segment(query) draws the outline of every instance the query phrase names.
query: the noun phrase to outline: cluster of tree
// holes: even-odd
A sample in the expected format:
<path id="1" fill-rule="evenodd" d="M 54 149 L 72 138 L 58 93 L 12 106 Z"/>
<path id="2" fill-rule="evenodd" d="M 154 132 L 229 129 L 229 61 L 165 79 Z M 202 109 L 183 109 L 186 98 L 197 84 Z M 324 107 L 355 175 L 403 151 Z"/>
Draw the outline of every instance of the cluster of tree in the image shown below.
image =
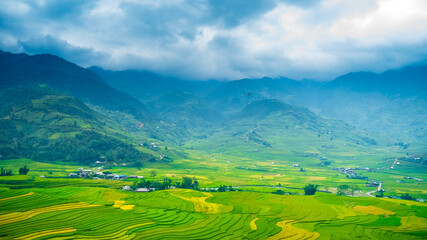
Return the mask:
<path id="1" fill-rule="evenodd" d="M 25 167 L 21 167 L 19 170 L 19 175 L 27 175 L 27 174 L 30 170 L 31 169 L 27 168 L 27 166 L 23 166 Z"/>
<path id="2" fill-rule="evenodd" d="M 163 178 L 162 182 L 155 181 L 155 177 L 157 176 L 157 173 L 154 169 L 149 172 L 151 179 L 152 177 L 152 181 L 147 180 L 143 179 L 138 182 L 134 182 L 133 186 L 132 186 L 134 189 L 139 188 L 154 188 L 158 190 L 170 189 L 173 186 L 180 188 L 193 189 L 197 190 L 199 185 L 199 184 L 198 180 L 194 177 L 195 178 L 186 177 L 182 177 L 182 181 L 173 183 L 172 179 L 167 177 Z"/>
<path id="3" fill-rule="evenodd" d="M 1 168 L 0 175 L 1 176 L 9 176 L 13 175 L 12 170 L 8 170 L 8 169 Z"/>
<path id="4" fill-rule="evenodd" d="M 384 197 L 384 191 L 385 190 L 381 189 L 377 192 L 380 193 L 374 196 L 377 197 L 382 197 L 380 198 Z"/>
<path id="5" fill-rule="evenodd" d="M 400 198 L 406 200 L 417 200 L 415 198 L 411 196 L 407 193 L 404 195 L 402 194 Z"/>
<path id="6" fill-rule="evenodd" d="M 305 186 L 304 189 L 305 195 L 314 195 L 316 193 L 318 185 L 309 184 Z"/>
<path id="7" fill-rule="evenodd" d="M 349 185 L 341 185 L 337 187 L 337 195 L 343 195 L 341 196 L 350 195 L 354 195 L 354 192 L 360 190 L 360 189 L 357 185 L 353 184 L 351 186 Z"/>
<path id="8" fill-rule="evenodd" d="M 231 185 L 227 187 L 228 186 L 222 185 L 221 184 L 218 188 L 218 192 L 224 192 L 228 190 L 229 191 L 235 191 L 235 190 Z"/>
<path id="9" fill-rule="evenodd" d="M 156 190 L 160 190 L 169 189 L 172 185 L 172 179 L 165 177 L 162 182 L 158 182 L 142 179 L 138 182 L 134 182 L 132 188 L 136 189 L 137 188 L 155 188 Z"/>
<path id="10" fill-rule="evenodd" d="M 279 195 L 291 194 L 288 192 L 283 192 L 285 191 L 278 189 L 280 190 L 275 190 L 277 191 L 271 193 Z"/>
<path id="11" fill-rule="evenodd" d="M 194 177 L 193 178 L 187 177 L 182 177 L 182 182 L 178 182 L 176 183 L 176 187 L 180 188 L 193 189 L 198 189 L 199 185 L 199 184 L 198 180 Z"/>
<path id="12" fill-rule="evenodd" d="M 322 161 L 316 165 L 322 167 L 331 165 L 332 162 L 330 161 Z"/>

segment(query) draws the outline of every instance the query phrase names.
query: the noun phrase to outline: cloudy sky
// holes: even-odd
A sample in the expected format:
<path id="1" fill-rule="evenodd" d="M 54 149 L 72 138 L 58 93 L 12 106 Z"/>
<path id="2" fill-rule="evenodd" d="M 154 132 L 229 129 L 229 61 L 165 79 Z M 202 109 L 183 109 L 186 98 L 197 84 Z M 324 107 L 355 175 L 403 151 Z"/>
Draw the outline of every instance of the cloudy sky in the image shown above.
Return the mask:
<path id="1" fill-rule="evenodd" d="M 30 54 L 49 53 L 57 55 L 85 67 L 96 65 L 112 70 L 131 69 L 143 69 L 188 79 L 238 79 L 248 77 L 285 76 L 297 79 L 305 78 L 326 80 L 351 71 L 369 70 L 379 72 L 389 69 L 426 61 L 427 57 L 427 0 L 232 0 L 15 0 L 0 0 L 0 49 L 4 51 L 25 52 Z"/>

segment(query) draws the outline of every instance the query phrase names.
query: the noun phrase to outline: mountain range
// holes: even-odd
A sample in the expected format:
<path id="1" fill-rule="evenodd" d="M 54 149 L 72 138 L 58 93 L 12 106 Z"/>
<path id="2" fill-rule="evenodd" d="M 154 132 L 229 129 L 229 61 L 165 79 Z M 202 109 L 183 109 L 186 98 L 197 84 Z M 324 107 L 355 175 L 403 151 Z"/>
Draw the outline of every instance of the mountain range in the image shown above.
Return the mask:
<path id="1" fill-rule="evenodd" d="M 409 150 L 421 152 L 425 151 L 427 140 L 425 125 L 427 121 L 427 66 L 412 66 L 380 73 L 362 72 L 346 74 L 328 82 L 308 81 L 298 81 L 283 77 L 277 78 L 245 79 L 225 82 L 217 81 L 188 81 L 144 71 L 110 71 L 97 67 L 83 68 L 56 56 L 45 54 L 40 55 L 14 54 L 0 51 L 0 71 L 1 133 L 0 154 L 3 158 L 18 157 L 28 157 L 43 161 L 53 160 L 87 162 L 94 158 L 102 158 L 117 162 L 136 162 L 157 161 L 159 154 L 145 144 L 157 140 L 160 144 L 205 149 L 208 141 L 210 151 L 214 148 L 223 150 L 225 146 L 271 149 L 297 149 L 301 152 L 309 151 L 322 151 L 332 146 L 343 145 L 353 148 L 397 145 Z"/>

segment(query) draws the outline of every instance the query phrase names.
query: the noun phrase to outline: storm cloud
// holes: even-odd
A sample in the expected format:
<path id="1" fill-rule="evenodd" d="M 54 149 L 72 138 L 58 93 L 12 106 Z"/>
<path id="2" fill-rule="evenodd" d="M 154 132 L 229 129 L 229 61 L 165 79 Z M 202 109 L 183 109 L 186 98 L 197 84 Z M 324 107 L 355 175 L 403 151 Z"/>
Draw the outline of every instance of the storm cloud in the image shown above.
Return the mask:
<path id="1" fill-rule="evenodd" d="M 95 1 L 63 0 L 5 0 L 0 2 L 0 50 L 15 52 L 25 52 L 30 54 L 51 53 L 86 67 L 96 65 L 112 70 L 131 69 L 143 69 L 166 75 L 195 80 L 216 79 L 236 79 L 248 77 L 283 76 L 299 79 L 308 78 L 325 80 L 347 72 L 365 70 L 378 72 L 427 60 L 427 0 L 360 0 L 356 1 L 338 0 L 308 1 L 272 0 L 166 0 L 162 1 L 140 0 L 99 0 Z"/>

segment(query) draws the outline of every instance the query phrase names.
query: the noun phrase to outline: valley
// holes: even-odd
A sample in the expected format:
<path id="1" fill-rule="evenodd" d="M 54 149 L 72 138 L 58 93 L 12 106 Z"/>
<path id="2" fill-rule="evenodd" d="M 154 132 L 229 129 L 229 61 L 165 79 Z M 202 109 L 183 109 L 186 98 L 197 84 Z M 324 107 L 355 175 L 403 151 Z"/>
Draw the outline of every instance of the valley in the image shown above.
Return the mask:
<path id="1" fill-rule="evenodd" d="M 427 219 L 426 155 L 427 149 L 426 108 L 426 67 L 418 66 L 389 71 L 380 74 L 352 73 L 327 82 L 298 81 L 286 78 L 246 79 L 222 82 L 213 80 L 204 82 L 181 80 L 144 71 L 110 71 L 97 67 L 83 68 L 53 55 L 31 55 L 0 52 L 0 168 L 0 239 L 284 239 L 423 239 L 427 233 Z M 408 78 L 404 88 L 396 87 L 398 79 Z M 311 185 L 316 189 L 314 195 L 307 194 L 306 188 Z M 355 81 L 356 77 L 367 80 L 361 88 Z M 381 85 L 376 81 L 391 81 L 393 86 Z M 24 166 L 30 170 L 20 175 Z"/>

